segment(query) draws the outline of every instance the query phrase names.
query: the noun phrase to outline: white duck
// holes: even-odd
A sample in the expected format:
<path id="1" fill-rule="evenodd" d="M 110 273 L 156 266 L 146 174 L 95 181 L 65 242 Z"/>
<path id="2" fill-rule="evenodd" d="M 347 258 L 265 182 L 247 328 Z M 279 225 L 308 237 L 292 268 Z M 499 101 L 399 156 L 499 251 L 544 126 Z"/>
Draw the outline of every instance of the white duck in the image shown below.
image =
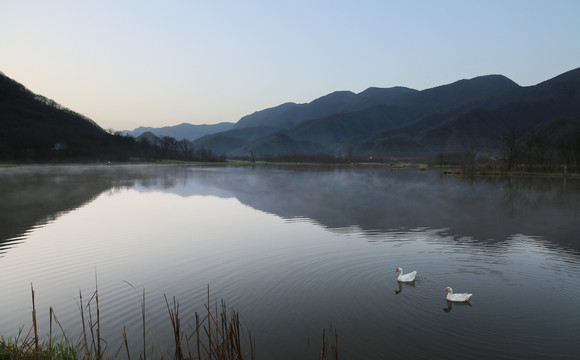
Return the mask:
<path id="1" fill-rule="evenodd" d="M 448 292 L 447 297 L 446 295 L 447 300 L 455 302 L 468 302 L 470 298 L 473 295 L 470 293 L 461 293 L 455 294 L 453 293 L 453 289 L 450 287 L 446 287 L 444 291 Z"/>
<path id="2" fill-rule="evenodd" d="M 397 280 L 401 282 L 410 282 L 414 281 L 417 273 L 416 271 L 413 271 L 409 273 L 405 274 L 403 274 L 403 269 L 398 267 L 397 269 L 396 267 L 396 272 L 400 272 L 400 275 L 399 275 Z"/>

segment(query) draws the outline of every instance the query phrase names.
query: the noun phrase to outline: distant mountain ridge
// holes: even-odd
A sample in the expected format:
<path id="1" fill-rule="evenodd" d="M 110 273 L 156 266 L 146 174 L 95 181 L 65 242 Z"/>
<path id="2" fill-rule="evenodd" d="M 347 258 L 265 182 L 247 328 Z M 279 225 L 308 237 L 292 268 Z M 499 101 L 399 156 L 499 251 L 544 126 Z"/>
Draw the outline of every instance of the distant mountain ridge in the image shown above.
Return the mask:
<path id="1" fill-rule="evenodd" d="M 11 161 L 19 159 L 46 161 L 53 159 L 106 159 L 176 155 L 175 146 L 190 154 L 204 150 L 206 154 L 231 157 L 263 157 L 282 154 L 327 154 L 337 156 L 346 154 L 365 157 L 400 158 L 425 158 L 444 153 L 473 152 L 491 154 L 498 151 L 498 138 L 510 131 L 524 136 L 530 145 L 534 140 L 536 146 L 552 145 L 552 152 L 564 153 L 563 146 L 573 155 L 564 161 L 580 162 L 580 135 L 574 140 L 580 121 L 580 67 L 533 86 L 522 87 L 503 75 L 488 75 L 465 79 L 421 91 L 403 87 L 369 88 L 357 94 L 349 91 L 336 91 L 304 104 L 286 103 L 244 116 L 236 123 L 205 125 L 182 124 L 160 128 L 142 127 L 124 133 L 133 137 L 109 133 L 90 119 L 29 90 L 0 72 L 0 159 Z M 160 151 L 156 153 L 148 144 L 161 144 Z"/>
<path id="2" fill-rule="evenodd" d="M 242 117 L 235 125 L 236 130 L 244 127 L 267 126 L 279 129 L 283 129 L 298 125 L 302 121 L 314 119 L 340 112 L 349 112 L 361 110 L 376 105 L 389 105 L 402 96 L 407 94 L 416 92 L 417 90 L 402 87 L 384 88 L 370 88 L 358 94 L 348 91 L 337 91 L 316 99 L 309 103 L 303 104 L 287 103 Z"/>
<path id="3" fill-rule="evenodd" d="M 231 130 L 234 126 L 234 124 L 229 122 L 220 122 L 222 123 L 207 125 L 208 124 L 197 125 L 186 123 L 173 126 L 169 126 L 158 128 L 141 126 L 131 131 L 125 131 L 123 132 L 136 138 L 145 133 L 150 132 L 158 137 L 169 136 L 179 140 L 186 139 L 192 141 L 206 135 L 210 135 L 216 133 Z"/>
<path id="4" fill-rule="evenodd" d="M 496 151 L 498 135 L 514 126 L 521 132 L 531 131 L 535 127 L 558 118 L 580 118 L 580 67 L 533 86 L 523 88 L 503 75 L 489 75 L 461 80 L 448 84 L 420 91 L 402 87 L 386 88 L 370 88 L 358 94 L 347 91 L 334 92 L 305 104 L 286 103 L 242 117 L 231 130 L 202 137 L 194 141 L 194 146 L 206 148 L 230 156 L 268 155 L 284 153 L 302 153 L 355 154 L 363 156 L 400 157 L 418 157 L 431 156 L 437 153 L 462 151 L 475 145 L 482 151 Z"/>

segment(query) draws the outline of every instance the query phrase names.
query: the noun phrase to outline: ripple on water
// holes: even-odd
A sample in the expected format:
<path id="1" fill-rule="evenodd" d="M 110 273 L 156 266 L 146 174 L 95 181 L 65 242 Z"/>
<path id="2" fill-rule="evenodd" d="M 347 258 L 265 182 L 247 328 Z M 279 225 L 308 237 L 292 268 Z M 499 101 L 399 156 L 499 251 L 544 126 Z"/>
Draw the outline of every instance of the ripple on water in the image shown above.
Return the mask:
<path id="1" fill-rule="evenodd" d="M 185 242 L 165 250 L 171 254 L 159 260 L 154 255 L 145 265 L 139 259 L 141 242 L 122 239 L 106 242 L 107 233 L 87 234 L 74 246 L 68 247 L 56 240 L 37 258 L 4 277 L 3 287 L 25 294 L 22 302 L 12 301 L 9 306 L 23 310 L 26 319 L 30 319 L 30 278 L 38 282 L 37 299 L 44 310 L 53 305 L 61 322 L 75 324 L 69 329 L 74 336 L 79 322 L 77 304 L 79 287 L 83 288 L 85 305 L 94 290 L 91 286 L 97 272 L 102 321 L 109 338 L 116 339 L 124 326 L 130 332 L 140 334 L 142 290 L 146 290 L 147 322 L 152 329 L 165 329 L 170 326 L 165 294 L 171 306 L 174 295 L 179 303 L 184 325 L 191 325 L 194 311 L 203 311 L 209 283 L 211 301 L 223 298 L 236 309 L 261 342 L 285 354 L 306 343 L 320 340 L 321 329 L 332 323 L 338 331 L 341 351 L 345 358 L 519 358 L 556 357 L 545 349 L 561 349 L 563 354 L 571 354 L 580 334 L 580 270 L 579 255 L 556 246 L 542 238 L 516 234 L 498 240 L 478 239 L 474 236 L 452 234 L 449 229 L 421 227 L 365 230 L 358 225 L 330 229 L 309 218 L 297 217 L 274 222 L 285 229 L 279 231 L 281 239 L 254 239 L 262 235 L 253 233 L 238 244 L 211 236 L 216 243 L 188 247 Z M 446 302 L 444 289 L 449 285 L 457 292 L 473 292 L 472 304 L 454 304 Z M 405 272 L 418 270 L 417 280 L 410 284 L 397 283 L 395 267 L 402 267 Z M 29 243 L 46 241 L 40 226 Z M 23 241 L 26 236 L 5 242 L 0 252 Z M 12 324 L 22 318 L 10 313 L 1 319 Z M 292 239 L 297 228 L 301 231 L 303 238 Z M 182 234 L 191 231 L 189 223 L 183 225 Z M 260 220 L 271 220 L 271 214 L 261 214 Z M 59 227 L 57 222 L 47 227 Z"/>

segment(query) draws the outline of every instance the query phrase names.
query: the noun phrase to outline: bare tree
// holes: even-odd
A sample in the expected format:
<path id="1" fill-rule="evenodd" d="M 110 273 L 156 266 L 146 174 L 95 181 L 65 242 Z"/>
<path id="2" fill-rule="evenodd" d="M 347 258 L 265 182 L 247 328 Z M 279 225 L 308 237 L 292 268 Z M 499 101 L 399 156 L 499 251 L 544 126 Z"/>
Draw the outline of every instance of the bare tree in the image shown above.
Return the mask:
<path id="1" fill-rule="evenodd" d="M 498 137 L 498 145 L 500 154 L 506 163 L 508 172 L 509 170 L 510 172 L 517 159 L 518 146 L 518 142 L 522 134 L 517 130 L 515 125 L 502 132 Z"/>
<path id="2" fill-rule="evenodd" d="M 160 146 L 162 153 L 163 156 L 174 157 L 177 152 L 177 145 L 178 143 L 176 139 L 172 137 L 168 136 L 165 136 L 161 138 Z"/>
<path id="3" fill-rule="evenodd" d="M 478 154 L 481 149 L 481 146 L 478 140 L 474 137 L 469 137 L 471 138 L 466 138 L 462 140 L 462 146 L 464 150 L 464 159 L 465 165 L 470 167 L 472 172 L 476 171 L 475 170 L 475 166 L 476 160 Z"/>
<path id="4" fill-rule="evenodd" d="M 177 150 L 182 158 L 186 160 L 189 160 L 193 158 L 193 147 L 190 142 L 190 141 L 185 138 L 177 142 Z"/>

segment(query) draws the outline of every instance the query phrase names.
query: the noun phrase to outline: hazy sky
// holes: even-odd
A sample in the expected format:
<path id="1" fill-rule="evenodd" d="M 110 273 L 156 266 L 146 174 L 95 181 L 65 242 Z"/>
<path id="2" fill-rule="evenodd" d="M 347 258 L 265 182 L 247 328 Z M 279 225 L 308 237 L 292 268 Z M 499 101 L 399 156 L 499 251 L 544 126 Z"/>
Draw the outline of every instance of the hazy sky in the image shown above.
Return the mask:
<path id="1" fill-rule="evenodd" d="M 371 86 L 381 87 L 406 86 L 420 90 L 480 75 L 503 74 L 523 86 L 533 85 L 580 66 L 580 0 L 501 0 L 315 1 L 221 1 L 69 0 L 0 0 L 0 71 L 34 91 L 89 117 L 105 128 L 124 130 L 143 125 L 156 127 L 176 125 L 185 122 L 196 124 L 238 121 L 244 115 L 286 102 L 305 103 L 336 90 L 349 90 L 358 93 Z"/>

